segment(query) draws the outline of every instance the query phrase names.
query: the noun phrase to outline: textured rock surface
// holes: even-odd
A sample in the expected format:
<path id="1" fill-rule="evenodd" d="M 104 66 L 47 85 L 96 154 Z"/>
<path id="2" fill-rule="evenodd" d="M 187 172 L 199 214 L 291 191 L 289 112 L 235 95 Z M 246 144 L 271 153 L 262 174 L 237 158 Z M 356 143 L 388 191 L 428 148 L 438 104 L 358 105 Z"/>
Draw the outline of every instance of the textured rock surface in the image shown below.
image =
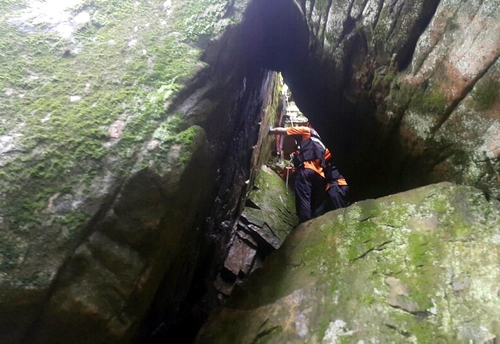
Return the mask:
<path id="1" fill-rule="evenodd" d="M 259 124 L 270 113 L 275 83 L 273 73 L 257 68 L 251 60 L 239 59 L 241 47 L 231 32 L 202 57 L 208 42 L 221 35 L 225 28 L 239 22 L 245 1 L 229 4 L 225 1 L 75 1 L 65 2 L 63 10 L 54 8 L 55 2 L 4 1 L 0 6 L 1 35 L 0 42 L 0 106 L 2 113 L 0 139 L 0 337 L 1 343 L 36 342 L 116 342 L 130 339 L 161 288 L 162 301 L 157 304 L 168 309 L 167 319 L 176 319 L 190 289 L 190 285 L 208 235 L 225 219 L 235 219 L 240 201 L 248 191 L 245 181 L 251 178 L 250 166 L 262 160 L 252 157 L 267 150 L 260 147 L 266 140 L 258 140 Z M 218 248 L 225 246 L 230 230 L 220 228 Z M 232 46 L 231 55 L 220 52 L 226 44 Z M 218 216 L 207 217 L 212 207 Z"/>
<path id="2" fill-rule="evenodd" d="M 455 1 L 446 1 L 441 3 L 429 27 L 419 40 L 408 75 L 403 76 L 401 80 L 403 85 L 409 85 L 414 89 L 424 89 L 427 100 L 416 97 L 412 98 L 403 118 L 402 130 L 413 132 L 411 141 L 412 155 L 416 157 L 423 155 L 421 144 L 417 141 L 435 143 L 439 150 L 439 160 L 431 163 L 436 179 L 454 180 L 460 183 L 477 186 L 498 198 L 500 193 L 499 163 L 500 143 L 499 139 L 500 101 L 499 93 L 500 71 L 500 11 L 496 2 L 488 1 L 466 4 Z"/>
<path id="3" fill-rule="evenodd" d="M 267 342 L 279 343 L 400 342 L 426 343 L 489 342 L 500 336 L 499 318 L 500 306 L 498 281 L 500 277 L 498 268 L 500 231 L 500 203 L 489 203 L 478 189 L 441 183 L 374 200 L 366 200 L 345 209 L 334 211 L 302 225 L 289 236 L 281 248 L 272 254 L 261 269 L 252 274 L 247 282 L 233 293 L 234 298 L 205 325 L 196 341 L 200 343 L 244 343 Z"/>
<path id="4" fill-rule="evenodd" d="M 439 181 L 448 180 L 475 186 L 499 198 L 499 161 L 498 154 L 499 98 L 500 13 L 498 0 L 474 1 L 444 1 L 428 0 L 394 1 L 373 0 L 363 1 L 315 1 L 304 0 L 295 2 L 278 1 L 272 6 L 262 6 L 258 23 L 276 32 L 277 50 L 286 52 L 286 58 L 269 61 L 264 57 L 277 54 L 265 40 L 262 46 L 264 63 L 282 70 L 299 106 L 313 122 L 334 155 L 336 162 L 351 183 L 352 189 L 360 198 L 375 197 Z M 271 21 L 282 13 L 289 13 L 289 17 L 277 31 Z M 294 15 L 295 11 L 301 12 L 301 20 Z M 295 37 L 287 42 L 287 34 Z"/>
<path id="5" fill-rule="evenodd" d="M 54 2 L 5 0 L 0 3 L 0 310 L 0 340 L 6 342 L 60 340 L 71 329 L 86 343 L 129 339 L 149 306 L 167 329 L 189 314 L 188 295 L 209 309 L 218 302 L 213 292 L 205 301 L 198 301 L 217 277 L 234 240 L 237 221 L 255 177 L 255 167 L 261 165 L 269 152 L 265 134 L 274 111 L 276 82 L 270 70 L 282 70 L 298 104 L 314 122 L 356 194 L 362 198 L 378 196 L 446 179 L 479 187 L 494 197 L 499 198 L 499 5 L 498 0 L 472 1 L 316 1 L 268 0 L 66 1 L 67 11 L 54 11 Z M 246 274 L 256 253 L 239 242 L 232 253 L 242 264 L 228 264 L 229 270 Z M 147 318 L 145 333 L 155 331 L 158 323 Z"/>
<path id="6" fill-rule="evenodd" d="M 216 287 L 223 295 L 230 295 L 234 285 L 243 282 L 252 270 L 261 267 L 262 263 L 269 253 L 280 247 L 286 237 L 297 225 L 298 219 L 295 213 L 295 203 L 294 192 L 286 187 L 285 183 L 278 174 L 266 166 L 262 166 L 257 173 L 253 187 L 246 199 L 245 207 L 240 215 L 234 234 L 231 240 L 231 245 L 227 256 L 224 262 L 224 268 L 219 275 L 216 281 Z"/>

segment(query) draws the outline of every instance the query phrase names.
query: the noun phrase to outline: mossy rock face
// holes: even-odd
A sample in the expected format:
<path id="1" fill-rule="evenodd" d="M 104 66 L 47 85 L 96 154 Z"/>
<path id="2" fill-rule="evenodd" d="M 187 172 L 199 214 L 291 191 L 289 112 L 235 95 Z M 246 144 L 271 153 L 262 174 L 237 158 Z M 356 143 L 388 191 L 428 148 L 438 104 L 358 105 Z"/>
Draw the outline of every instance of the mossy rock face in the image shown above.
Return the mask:
<path id="1" fill-rule="evenodd" d="M 499 203 L 489 203 L 478 189 L 442 183 L 375 200 L 362 201 L 348 208 L 334 211 L 303 224 L 288 237 L 282 247 L 270 256 L 261 270 L 257 270 L 242 287 L 236 290 L 228 304 L 212 317 L 199 334 L 197 343 L 338 343 L 379 342 L 450 343 L 483 342 L 499 336 L 500 301 L 498 297 L 499 261 L 500 212 Z"/>
<path id="2" fill-rule="evenodd" d="M 251 272 L 261 267 L 264 259 L 272 252 L 281 246 L 288 234 L 296 227 L 298 220 L 295 211 L 294 192 L 286 187 L 285 182 L 279 175 L 264 164 L 256 173 L 255 182 L 253 187 L 246 199 L 245 207 L 241 213 L 231 240 L 228 252 L 224 259 L 224 270 L 217 278 L 215 286 L 218 291 L 226 296 L 230 295 L 235 285 L 243 283 Z"/>
<path id="3" fill-rule="evenodd" d="M 63 8 L 55 9 L 44 2 L 8 1 L 0 3 L 0 110 L 2 114 L 0 133 L 0 329 L 1 343 L 36 342 L 64 342 L 68 332 L 80 333 L 71 342 L 105 342 L 128 341 L 147 310 L 165 273 L 190 277 L 202 236 L 192 228 L 210 202 L 205 199 L 213 186 L 215 171 L 223 153 L 209 155 L 206 131 L 199 124 L 213 119 L 221 109 L 211 108 L 199 119 L 186 118 L 187 105 L 182 110 L 173 105 L 175 99 L 182 103 L 181 93 L 195 92 L 188 82 L 203 69 L 210 67 L 199 59 L 208 43 L 220 37 L 227 27 L 238 24 L 245 1 L 228 3 L 224 0 L 178 1 L 83 1 L 59 2 Z M 239 106 L 222 93 L 213 103 L 223 107 Z M 188 101 L 203 104 L 204 92 L 199 92 Z M 225 126 L 219 133 L 230 137 L 233 127 Z M 260 87 L 249 81 L 248 88 Z"/>
<path id="4" fill-rule="evenodd" d="M 253 190 L 250 193 L 247 200 L 247 205 L 241 215 L 248 222 L 260 228 L 260 232 L 266 237 L 268 242 L 272 247 L 276 248 L 280 247 L 282 243 L 291 230 L 297 225 L 298 221 L 295 211 L 295 199 L 293 190 L 287 187 L 285 181 L 269 168 L 264 165 L 257 174 Z"/>

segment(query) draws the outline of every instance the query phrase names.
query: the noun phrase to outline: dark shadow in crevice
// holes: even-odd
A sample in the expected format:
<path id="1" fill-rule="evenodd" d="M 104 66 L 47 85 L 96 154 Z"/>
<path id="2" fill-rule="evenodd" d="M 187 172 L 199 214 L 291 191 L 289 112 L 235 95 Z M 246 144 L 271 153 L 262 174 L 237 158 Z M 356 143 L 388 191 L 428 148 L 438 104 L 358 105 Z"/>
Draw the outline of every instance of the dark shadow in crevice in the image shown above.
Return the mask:
<path id="1" fill-rule="evenodd" d="M 415 51 L 416 45 L 421 35 L 425 30 L 428 26 L 434 16 L 435 13 L 440 2 L 440 0 L 427 0 L 421 5 L 423 9 L 422 10 L 414 28 L 413 29 L 408 38 L 396 57 L 396 63 L 398 71 L 403 71 L 409 66 L 412 61 L 413 55 Z"/>

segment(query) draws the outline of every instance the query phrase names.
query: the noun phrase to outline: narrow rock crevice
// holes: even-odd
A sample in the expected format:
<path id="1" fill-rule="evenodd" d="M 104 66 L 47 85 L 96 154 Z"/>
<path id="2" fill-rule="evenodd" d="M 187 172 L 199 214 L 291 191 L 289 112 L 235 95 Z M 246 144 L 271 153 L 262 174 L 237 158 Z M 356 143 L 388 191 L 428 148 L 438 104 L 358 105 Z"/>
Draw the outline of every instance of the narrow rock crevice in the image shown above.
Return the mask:
<path id="1" fill-rule="evenodd" d="M 440 2 L 440 0 L 425 0 L 421 5 L 421 11 L 413 29 L 399 51 L 396 56 L 396 60 L 398 68 L 398 71 L 402 71 L 406 70 L 411 63 L 413 56 L 418 40 L 430 23 L 435 13 Z M 411 13 L 412 9 L 406 9 Z"/>
<path id="2" fill-rule="evenodd" d="M 380 1 L 377 3 L 377 7 L 376 14 L 375 14 L 373 22 L 371 24 L 371 29 L 374 30 L 376 29 L 377 25 L 379 25 L 380 17 L 382 10 L 384 6 L 384 1 Z"/>
<path id="3" fill-rule="evenodd" d="M 385 249 L 385 246 L 393 242 L 394 241 L 390 240 L 384 242 L 379 245 L 373 247 L 364 252 L 360 255 L 357 257 L 351 260 L 351 262 L 353 262 L 361 259 L 365 257 L 370 253 L 376 251 L 381 251 Z"/>
<path id="4" fill-rule="evenodd" d="M 319 38 L 319 42 L 321 42 L 323 46 L 324 45 L 325 39 L 325 33 L 327 29 L 327 25 L 329 18 L 333 0 L 329 0 L 325 10 L 324 11 L 323 19 L 320 21 L 321 25 L 319 26 L 319 30 L 317 33 L 317 37 Z"/>

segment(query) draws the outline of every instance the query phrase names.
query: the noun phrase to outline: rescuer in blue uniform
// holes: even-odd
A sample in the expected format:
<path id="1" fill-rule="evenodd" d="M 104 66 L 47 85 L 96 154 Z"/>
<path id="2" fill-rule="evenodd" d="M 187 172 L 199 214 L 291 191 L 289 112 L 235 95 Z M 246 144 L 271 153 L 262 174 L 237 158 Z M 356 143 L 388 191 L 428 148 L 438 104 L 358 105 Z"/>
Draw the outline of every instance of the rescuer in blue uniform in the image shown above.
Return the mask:
<path id="1" fill-rule="evenodd" d="M 338 170 L 333 161 L 332 156 L 330 152 L 327 147 L 325 154 L 325 177 L 327 184 L 327 197 L 324 205 L 322 211 L 326 212 L 340 208 L 347 207 L 350 203 L 348 195 L 349 187 L 346 180 Z"/>
<path id="2" fill-rule="evenodd" d="M 295 193 L 296 209 L 300 224 L 322 214 L 322 206 L 325 200 L 325 196 L 326 184 L 324 171 L 325 163 L 325 148 L 318 133 L 308 124 L 308 126 L 291 127 L 287 128 L 279 127 L 270 129 L 269 133 L 276 135 L 285 134 L 289 136 L 293 135 L 297 137 L 299 148 L 295 154 L 293 160 L 295 168 Z"/>

